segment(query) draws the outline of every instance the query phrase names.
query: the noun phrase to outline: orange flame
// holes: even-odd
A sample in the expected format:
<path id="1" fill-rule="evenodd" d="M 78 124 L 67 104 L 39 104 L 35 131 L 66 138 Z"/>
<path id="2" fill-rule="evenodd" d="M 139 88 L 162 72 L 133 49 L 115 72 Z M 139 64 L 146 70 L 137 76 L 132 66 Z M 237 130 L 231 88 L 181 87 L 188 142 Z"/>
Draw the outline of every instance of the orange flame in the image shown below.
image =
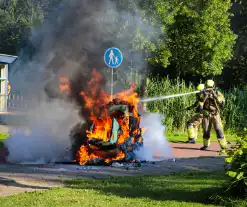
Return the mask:
<path id="1" fill-rule="evenodd" d="M 60 78 L 60 85 L 59 83 L 60 92 L 63 93 L 69 94 L 70 92 L 70 86 L 69 79 L 67 77 L 63 76 L 61 77 Z"/>
<path id="2" fill-rule="evenodd" d="M 104 89 L 102 87 L 99 83 L 103 80 L 103 78 L 94 68 L 92 72 L 92 77 L 88 84 L 88 90 L 86 91 L 82 91 L 80 94 L 85 102 L 84 108 L 87 109 L 91 109 L 92 111 L 92 117 L 93 115 L 95 116 L 99 113 L 102 106 L 103 106 L 111 100 L 109 94 L 105 93 Z"/>
<path id="3" fill-rule="evenodd" d="M 93 159 L 98 157 L 93 154 L 93 153 L 89 155 L 88 150 L 89 149 L 85 146 L 83 144 L 80 148 L 80 149 L 77 154 L 77 157 L 81 158 L 79 159 L 79 163 L 80 165 L 84 165 L 88 160 Z"/>
<path id="4" fill-rule="evenodd" d="M 138 114 L 138 107 L 139 99 L 137 93 L 134 92 L 136 88 L 133 84 L 130 89 L 117 93 L 113 95 L 113 99 L 121 100 L 121 101 L 130 106 L 130 111 L 128 111 L 124 114 L 109 114 L 107 107 L 107 104 L 112 101 L 110 94 L 106 93 L 102 87 L 100 83 L 103 81 L 103 77 L 93 68 L 91 80 L 87 84 L 87 90 L 81 91 L 80 94 L 85 103 L 83 108 L 90 110 L 91 112 L 90 120 L 93 122 L 93 130 L 86 130 L 88 140 L 97 139 L 101 141 L 106 142 L 110 141 L 112 128 L 112 116 L 116 119 L 118 123 L 121 128 L 121 132 L 118 137 L 117 144 L 122 144 L 130 137 L 129 120 L 130 112 L 133 117 L 138 119 L 138 122 L 140 122 L 140 118 Z M 90 146 L 91 147 L 82 145 L 77 153 L 77 159 L 80 165 L 84 165 L 88 161 L 95 158 L 104 158 L 105 163 L 108 163 L 112 160 L 117 160 L 122 159 L 126 156 L 122 151 L 118 149 L 110 150 L 110 152 L 106 152 L 102 151 L 96 147 Z M 61 92 L 70 92 L 69 81 L 64 77 L 60 77 L 60 88 Z M 134 130 L 134 134 L 136 134 L 138 130 Z M 61 82 L 63 84 L 61 87 Z"/>
<path id="5" fill-rule="evenodd" d="M 91 131 L 87 130 L 87 136 L 89 140 L 93 138 L 97 139 L 101 139 L 106 142 L 109 141 L 110 136 L 111 132 L 112 121 L 110 117 L 109 117 L 105 119 L 99 119 L 95 117 L 91 117 L 91 119 L 94 123 L 94 127 L 93 131 Z"/>

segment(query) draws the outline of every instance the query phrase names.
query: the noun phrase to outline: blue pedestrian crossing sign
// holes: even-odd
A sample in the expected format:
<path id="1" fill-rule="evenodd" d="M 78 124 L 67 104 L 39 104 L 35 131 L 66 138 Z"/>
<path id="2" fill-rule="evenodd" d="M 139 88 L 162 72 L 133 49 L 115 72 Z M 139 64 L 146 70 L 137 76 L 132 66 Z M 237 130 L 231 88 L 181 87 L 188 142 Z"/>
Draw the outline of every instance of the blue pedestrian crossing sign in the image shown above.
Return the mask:
<path id="1" fill-rule="evenodd" d="M 113 48 L 115 47 L 107 49 L 104 55 L 104 58 L 105 64 L 111 68 L 116 68 L 120 66 L 122 62 L 123 58 L 121 51 L 117 48 Z"/>

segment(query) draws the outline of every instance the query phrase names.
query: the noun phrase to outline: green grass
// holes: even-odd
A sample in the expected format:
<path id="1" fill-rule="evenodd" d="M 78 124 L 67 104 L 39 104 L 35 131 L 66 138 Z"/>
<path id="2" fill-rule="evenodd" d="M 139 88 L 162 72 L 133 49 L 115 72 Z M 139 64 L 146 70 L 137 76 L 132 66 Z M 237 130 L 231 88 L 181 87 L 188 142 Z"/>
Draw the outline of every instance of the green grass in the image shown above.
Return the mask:
<path id="1" fill-rule="evenodd" d="M 81 206 L 86 207 L 88 206 L 101 207 L 110 206 L 108 207 L 123 206 L 148 206 L 171 206 L 178 207 L 222 206 L 215 202 L 209 197 L 223 192 L 223 186 L 226 184 L 227 180 L 223 173 L 191 173 L 189 174 L 179 174 L 164 176 L 151 176 L 123 177 L 104 179 L 81 180 L 65 181 L 67 187 L 63 188 L 37 192 L 27 193 L 0 198 L 1 207 L 8 207 L 16 206 L 20 207 L 25 206 L 47 206 L 51 207 L 56 206 Z M 242 200 L 228 200 L 230 206 L 246 206 L 247 202 Z M 226 197 L 220 197 L 225 200 Z"/>
<path id="2" fill-rule="evenodd" d="M 175 133 L 168 132 L 166 135 L 168 141 L 171 142 L 177 143 L 178 142 L 186 142 L 188 140 L 188 136 L 187 133 Z M 230 142 L 236 142 L 237 138 L 240 138 L 237 135 L 229 132 L 225 134 L 226 139 Z M 202 132 L 199 132 L 197 140 L 197 143 L 203 143 L 203 136 Z M 217 142 L 217 138 L 215 132 L 212 132 L 211 138 L 211 142 Z"/>
<path id="3" fill-rule="evenodd" d="M 0 133 L 0 147 L 3 147 L 4 146 L 2 141 L 6 139 L 6 137 L 7 139 L 9 135 L 5 133 L 1 132 Z"/>

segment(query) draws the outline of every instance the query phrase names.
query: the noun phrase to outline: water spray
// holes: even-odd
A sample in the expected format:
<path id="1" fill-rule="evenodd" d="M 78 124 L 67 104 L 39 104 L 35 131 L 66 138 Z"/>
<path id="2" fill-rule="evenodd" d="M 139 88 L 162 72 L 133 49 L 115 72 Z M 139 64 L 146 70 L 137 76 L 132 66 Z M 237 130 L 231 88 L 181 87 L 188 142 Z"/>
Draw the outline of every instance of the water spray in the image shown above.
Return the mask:
<path id="1" fill-rule="evenodd" d="M 170 95 L 157 97 L 147 98 L 142 99 L 139 101 L 143 103 L 144 102 L 158 101 L 167 99 L 177 97 L 188 95 L 199 93 L 201 91 L 192 91 L 194 92 L 189 92 L 185 93 L 177 94 Z"/>

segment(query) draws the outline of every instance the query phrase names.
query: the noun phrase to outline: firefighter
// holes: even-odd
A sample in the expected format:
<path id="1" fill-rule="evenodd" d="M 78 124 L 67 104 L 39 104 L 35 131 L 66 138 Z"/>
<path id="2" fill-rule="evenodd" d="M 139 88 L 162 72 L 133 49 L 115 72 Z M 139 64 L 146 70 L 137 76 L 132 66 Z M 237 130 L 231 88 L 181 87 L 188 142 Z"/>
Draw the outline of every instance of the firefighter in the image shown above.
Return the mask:
<path id="1" fill-rule="evenodd" d="M 210 145 L 210 133 L 212 126 L 213 126 L 216 132 L 217 137 L 219 144 L 221 148 L 220 154 L 224 154 L 226 153 L 225 151 L 227 147 L 227 142 L 224 135 L 222 122 L 221 120 L 219 107 L 223 105 L 225 101 L 223 94 L 218 91 L 215 87 L 215 84 L 213 80 L 207 80 L 206 84 L 206 88 L 204 90 L 203 112 L 203 118 L 202 122 L 203 130 L 203 147 L 199 148 L 202 150 L 208 150 L 208 149 Z"/>
<path id="2" fill-rule="evenodd" d="M 195 144 L 196 142 L 198 131 L 199 126 L 202 120 L 202 113 L 200 113 L 200 108 L 202 108 L 204 98 L 203 93 L 203 89 L 204 91 L 205 85 L 203 84 L 199 84 L 197 88 L 198 92 L 199 91 L 201 92 L 197 94 L 196 98 L 196 102 L 191 106 L 186 108 L 187 110 L 196 109 L 196 115 L 193 116 L 187 123 L 187 127 L 188 139 L 187 143 L 191 143 Z"/>

